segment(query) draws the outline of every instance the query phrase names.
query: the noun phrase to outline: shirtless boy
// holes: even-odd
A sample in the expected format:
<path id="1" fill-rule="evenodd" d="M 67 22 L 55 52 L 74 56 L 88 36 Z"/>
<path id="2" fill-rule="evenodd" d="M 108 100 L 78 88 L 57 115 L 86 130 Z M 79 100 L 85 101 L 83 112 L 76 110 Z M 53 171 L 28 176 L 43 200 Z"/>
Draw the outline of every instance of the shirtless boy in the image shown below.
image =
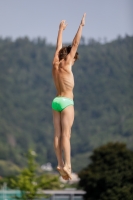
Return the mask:
<path id="1" fill-rule="evenodd" d="M 82 30 L 82 29 L 85 24 L 85 22 L 86 12 L 83 16 L 77 32 L 74 38 L 71 46 L 62 47 L 62 34 L 65 29 L 67 25 L 65 20 L 62 20 L 59 26 L 59 30 L 58 32 L 56 49 L 53 61 L 53 66 L 52 73 L 57 93 L 56 97 L 53 99 L 52 106 L 53 112 L 54 134 L 54 147 L 58 163 L 57 169 L 61 175 L 63 179 L 67 180 L 71 179 L 71 155 L 70 157 L 71 152 L 70 141 L 71 132 L 71 128 L 73 124 L 74 118 L 74 104 L 73 97 L 74 79 L 72 71 L 72 67 L 77 59 L 78 57 L 77 49 L 81 38 Z M 64 154 L 64 162 L 63 159 L 63 152 Z"/>

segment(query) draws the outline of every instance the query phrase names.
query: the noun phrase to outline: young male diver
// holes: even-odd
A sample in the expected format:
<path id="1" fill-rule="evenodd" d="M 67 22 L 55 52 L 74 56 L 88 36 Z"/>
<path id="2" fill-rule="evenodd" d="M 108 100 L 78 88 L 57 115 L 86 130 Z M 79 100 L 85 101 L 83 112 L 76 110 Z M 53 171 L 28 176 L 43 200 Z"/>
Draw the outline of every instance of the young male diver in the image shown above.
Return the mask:
<path id="1" fill-rule="evenodd" d="M 53 64 L 52 73 L 55 86 L 57 93 L 56 97 L 53 99 L 52 104 L 53 115 L 54 131 L 54 148 L 58 163 L 57 169 L 62 177 L 63 179 L 67 180 L 71 179 L 71 158 L 70 154 L 71 154 L 70 140 L 71 132 L 71 128 L 73 124 L 74 118 L 74 104 L 73 97 L 74 79 L 72 71 L 72 67 L 77 59 L 78 59 L 78 54 L 77 49 L 80 42 L 82 31 L 83 25 L 84 27 L 85 23 L 86 12 L 83 16 L 77 32 L 74 38 L 71 46 L 62 47 L 62 35 L 67 25 L 66 21 L 62 20 L 59 26 L 59 30 L 58 32 L 56 49 L 55 54 L 53 60 Z M 64 161 L 63 158 L 63 153 L 64 155 Z"/>

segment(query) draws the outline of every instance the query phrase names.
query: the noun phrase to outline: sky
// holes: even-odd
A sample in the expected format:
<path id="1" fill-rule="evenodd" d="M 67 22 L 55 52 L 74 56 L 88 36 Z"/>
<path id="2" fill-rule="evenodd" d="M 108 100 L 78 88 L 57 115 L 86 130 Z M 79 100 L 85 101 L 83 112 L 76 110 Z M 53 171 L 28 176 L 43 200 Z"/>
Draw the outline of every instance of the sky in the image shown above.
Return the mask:
<path id="1" fill-rule="evenodd" d="M 68 24 L 63 34 L 63 43 L 70 43 L 75 35 L 83 15 L 86 11 L 86 23 L 83 29 L 82 35 L 86 38 L 86 42 L 89 38 L 93 38 L 96 40 L 102 40 L 106 38 L 107 41 L 111 41 L 115 39 L 120 35 L 123 37 L 127 34 L 128 35 L 133 36 L 133 0 L 66 0 L 4 0 L 0 0 L 0 37 L 4 38 L 7 37 L 11 37 L 13 40 L 19 37 L 23 37 L 27 36 L 31 39 L 38 38 L 36 37 L 46 38 L 47 43 L 56 44 L 57 33 L 61 20 L 65 20 Z"/>

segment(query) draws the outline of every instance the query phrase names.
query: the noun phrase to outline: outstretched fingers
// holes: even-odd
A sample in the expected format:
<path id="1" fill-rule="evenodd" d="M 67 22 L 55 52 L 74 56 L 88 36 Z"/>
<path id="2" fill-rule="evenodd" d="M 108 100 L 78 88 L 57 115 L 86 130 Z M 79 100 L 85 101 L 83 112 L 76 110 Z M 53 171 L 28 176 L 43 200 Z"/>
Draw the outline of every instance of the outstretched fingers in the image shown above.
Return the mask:
<path id="1" fill-rule="evenodd" d="M 84 14 L 81 21 L 81 25 L 84 26 L 85 25 L 85 21 L 86 13 L 84 13 Z"/>

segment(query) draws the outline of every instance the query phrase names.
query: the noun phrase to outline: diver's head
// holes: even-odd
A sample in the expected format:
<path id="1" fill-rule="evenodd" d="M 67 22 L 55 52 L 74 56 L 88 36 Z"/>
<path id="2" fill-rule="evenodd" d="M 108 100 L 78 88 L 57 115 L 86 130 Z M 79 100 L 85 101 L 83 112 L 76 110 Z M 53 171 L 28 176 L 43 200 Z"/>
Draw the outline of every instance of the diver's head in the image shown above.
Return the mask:
<path id="1" fill-rule="evenodd" d="M 59 57 L 59 60 L 66 59 L 67 55 L 70 53 L 72 46 L 70 45 L 65 47 L 64 48 L 63 46 L 59 52 L 59 56 L 58 54 Z M 79 56 L 78 52 L 76 52 L 74 58 L 73 57 L 74 61 L 75 62 L 78 58 L 78 54 Z"/>

